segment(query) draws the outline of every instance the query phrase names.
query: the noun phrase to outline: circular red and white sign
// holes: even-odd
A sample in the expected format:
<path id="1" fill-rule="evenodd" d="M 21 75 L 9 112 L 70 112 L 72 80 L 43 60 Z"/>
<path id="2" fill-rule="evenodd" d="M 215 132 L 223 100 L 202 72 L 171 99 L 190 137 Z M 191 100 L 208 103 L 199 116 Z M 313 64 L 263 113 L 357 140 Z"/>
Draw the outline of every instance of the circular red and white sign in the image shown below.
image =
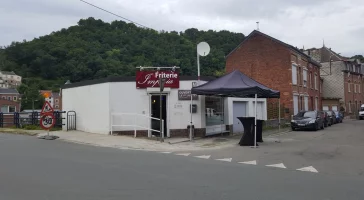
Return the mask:
<path id="1" fill-rule="evenodd" d="M 45 129 L 46 130 L 47 130 L 53 127 L 55 123 L 55 119 L 53 115 L 54 114 L 46 114 L 42 116 L 41 117 L 40 124 L 41 128 Z"/>

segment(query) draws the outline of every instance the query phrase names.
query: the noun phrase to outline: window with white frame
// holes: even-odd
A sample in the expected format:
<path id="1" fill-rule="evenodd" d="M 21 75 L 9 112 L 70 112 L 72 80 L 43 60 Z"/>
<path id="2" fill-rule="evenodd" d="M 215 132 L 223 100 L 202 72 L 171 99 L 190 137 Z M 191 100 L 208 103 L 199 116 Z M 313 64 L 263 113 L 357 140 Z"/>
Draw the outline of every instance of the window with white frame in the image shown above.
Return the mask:
<path id="1" fill-rule="evenodd" d="M 306 87 L 307 87 L 307 71 L 305 68 L 303 71 L 303 86 Z"/>
<path id="2" fill-rule="evenodd" d="M 358 93 L 361 93 L 361 88 L 359 83 L 358 88 Z"/>
<path id="3" fill-rule="evenodd" d="M 351 110 L 351 101 L 349 101 L 348 106 L 349 113 L 353 112 Z"/>
<path id="4" fill-rule="evenodd" d="M 318 77 L 316 73 L 315 75 L 315 80 L 314 81 L 315 89 L 318 90 L 317 83 L 319 82 L 317 81 Z"/>
<path id="5" fill-rule="evenodd" d="M 315 110 L 318 110 L 318 97 L 316 97 L 315 100 Z"/>
<path id="6" fill-rule="evenodd" d="M 11 100 L 11 97 L 9 95 L 7 99 L 10 100 Z"/>
<path id="7" fill-rule="evenodd" d="M 297 85 L 297 69 L 296 65 L 292 65 L 292 83 L 293 85 Z"/>
<path id="8" fill-rule="evenodd" d="M 356 84 L 354 82 L 353 86 L 354 84 L 354 93 L 356 93 Z"/>
<path id="9" fill-rule="evenodd" d="M 351 92 L 351 85 L 349 81 L 348 84 L 348 92 Z"/>
<path id="10" fill-rule="evenodd" d="M 17 97 L 15 96 L 13 96 L 13 100 L 16 101 L 17 99 Z"/>

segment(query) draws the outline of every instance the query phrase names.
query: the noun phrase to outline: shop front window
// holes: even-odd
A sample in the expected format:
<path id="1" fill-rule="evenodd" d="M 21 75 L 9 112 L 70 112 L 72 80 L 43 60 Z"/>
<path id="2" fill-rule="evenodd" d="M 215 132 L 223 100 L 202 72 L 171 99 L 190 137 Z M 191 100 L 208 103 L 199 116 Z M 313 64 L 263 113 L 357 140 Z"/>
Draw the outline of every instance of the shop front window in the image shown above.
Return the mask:
<path id="1" fill-rule="evenodd" d="M 206 119 L 206 126 L 210 126 L 223 124 L 223 99 L 220 97 L 205 96 L 205 103 L 206 115 L 205 113 Z"/>

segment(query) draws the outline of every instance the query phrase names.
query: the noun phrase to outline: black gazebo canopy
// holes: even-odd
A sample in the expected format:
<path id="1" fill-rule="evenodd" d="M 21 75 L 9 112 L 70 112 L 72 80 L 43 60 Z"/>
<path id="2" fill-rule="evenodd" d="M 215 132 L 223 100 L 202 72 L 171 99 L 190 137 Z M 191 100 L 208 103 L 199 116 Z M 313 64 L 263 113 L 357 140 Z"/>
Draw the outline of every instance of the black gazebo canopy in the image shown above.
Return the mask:
<path id="1" fill-rule="evenodd" d="M 226 97 L 254 98 L 257 93 L 257 98 L 280 98 L 280 92 L 273 90 L 258 82 L 254 80 L 242 73 L 238 70 L 234 70 L 234 71 L 214 80 L 201 85 L 196 87 L 193 87 L 191 91 L 192 94 L 203 95 L 210 95 Z"/>

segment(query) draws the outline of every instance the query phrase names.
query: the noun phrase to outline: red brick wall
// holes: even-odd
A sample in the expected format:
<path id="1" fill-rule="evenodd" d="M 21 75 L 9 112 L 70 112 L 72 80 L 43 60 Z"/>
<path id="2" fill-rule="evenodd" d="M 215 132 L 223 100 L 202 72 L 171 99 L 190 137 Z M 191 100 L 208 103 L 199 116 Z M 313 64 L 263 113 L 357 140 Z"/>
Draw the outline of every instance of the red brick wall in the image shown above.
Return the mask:
<path id="1" fill-rule="evenodd" d="M 0 99 L 0 108 L 4 105 L 11 106 L 15 106 L 16 108 L 16 112 L 19 112 L 20 110 L 20 102 L 10 101 L 2 99 Z"/>
<path id="2" fill-rule="evenodd" d="M 345 98 L 346 106 L 345 104 L 346 109 L 346 113 L 348 114 L 352 114 L 360 108 L 360 104 L 363 104 L 364 102 L 363 91 L 363 86 L 362 81 L 360 75 L 349 74 L 351 75 L 349 77 L 347 73 L 344 73 L 344 90 Z M 350 101 L 351 103 L 351 113 L 349 112 L 349 108 L 348 105 Z M 354 88 L 354 84 L 357 85 L 357 89 L 356 93 L 355 94 Z M 348 84 L 350 84 L 350 93 L 349 91 Z M 360 93 L 359 91 L 359 87 L 358 85 L 360 85 Z"/>
<path id="3" fill-rule="evenodd" d="M 12 97 L 11 98 L 12 101 L 15 96 L 17 101 L 18 99 L 19 101 L 20 94 L 0 94 L 0 99 L 1 99 L 5 98 L 7 101 L 8 97 Z"/>
<path id="4" fill-rule="evenodd" d="M 291 68 L 293 61 L 301 67 L 301 75 L 302 77 L 302 67 L 305 66 L 308 70 L 308 75 L 312 70 L 313 76 L 316 71 L 318 79 L 317 82 L 319 88 L 320 82 L 319 78 L 320 76 L 318 67 L 312 65 L 303 57 L 302 59 L 295 53 L 285 46 L 277 42 L 259 34 L 254 34 L 226 58 L 226 71 L 230 72 L 236 69 L 240 70 L 243 73 L 261 83 L 273 89 L 281 91 L 281 103 L 287 108 L 289 108 L 290 114 L 293 113 L 293 91 L 296 91 L 301 94 L 306 93 L 311 96 L 314 96 L 313 100 L 314 102 L 317 94 L 319 101 L 318 109 L 321 107 L 321 96 L 318 90 L 312 90 L 308 88 L 304 88 L 303 86 L 292 86 L 292 73 Z M 309 97 L 309 108 L 311 103 Z"/>

